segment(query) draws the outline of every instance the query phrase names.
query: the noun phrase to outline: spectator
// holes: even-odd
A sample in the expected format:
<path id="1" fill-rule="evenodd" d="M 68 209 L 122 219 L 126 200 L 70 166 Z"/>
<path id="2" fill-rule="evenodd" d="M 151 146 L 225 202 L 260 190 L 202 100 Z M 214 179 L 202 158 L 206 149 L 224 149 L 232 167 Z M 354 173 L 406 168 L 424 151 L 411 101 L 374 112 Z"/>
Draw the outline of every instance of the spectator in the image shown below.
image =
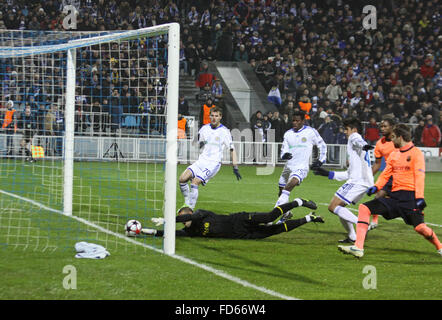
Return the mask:
<path id="1" fill-rule="evenodd" d="M 197 77 L 196 84 L 197 87 L 201 89 L 202 88 L 208 84 L 211 89 L 212 84 L 215 79 L 215 75 L 209 71 L 209 66 L 207 62 L 203 62 L 199 73 Z"/>
<path id="2" fill-rule="evenodd" d="M 53 137 L 54 135 L 55 137 L 55 127 L 54 129 L 56 119 L 55 112 L 55 104 L 52 104 L 48 111 L 46 112 L 44 120 L 44 130 L 46 138 L 46 140 L 45 144 L 46 148 L 45 153 L 49 155 L 49 156 L 53 156 L 55 151 L 55 141 Z"/>
<path id="3" fill-rule="evenodd" d="M 215 107 L 215 103 L 214 105 L 212 99 L 210 96 L 206 99 L 206 102 L 202 105 L 200 113 L 200 118 L 201 126 L 205 125 L 210 123 L 210 110 Z"/>
<path id="4" fill-rule="evenodd" d="M 378 126 L 374 117 L 371 117 L 369 123 L 365 129 L 365 140 L 366 140 L 368 144 L 374 145 L 380 138 L 380 131 Z"/>
<path id="5" fill-rule="evenodd" d="M 346 145 L 348 141 L 347 142 L 347 137 L 342 126 L 340 126 L 338 130 L 339 130 L 337 134 L 336 135 L 336 144 L 345 145 Z"/>
<path id="6" fill-rule="evenodd" d="M 326 97 L 332 102 L 334 102 L 339 99 L 342 94 L 343 93 L 341 88 L 337 83 L 336 79 L 332 79 L 331 83 L 326 87 L 325 92 Z"/>
<path id="7" fill-rule="evenodd" d="M 324 120 L 324 122 L 320 127 L 319 125 L 318 131 L 326 144 L 331 144 L 335 143 L 336 139 L 336 134 L 338 130 L 338 129 L 335 122 L 333 121 L 332 120 L 330 115 L 327 115 Z"/>
<path id="8" fill-rule="evenodd" d="M 425 121 L 423 118 L 419 120 L 418 125 L 414 130 L 413 141 L 413 143 L 417 146 L 423 146 L 422 139 L 423 130 L 425 129 Z"/>
<path id="9" fill-rule="evenodd" d="M 7 151 L 6 155 L 9 156 L 13 155 L 13 135 L 16 133 L 17 129 L 17 113 L 15 108 L 14 107 L 14 103 L 11 99 L 7 103 L 7 107 L 5 111 L 4 112 L 2 126 L 2 131 L 7 135 L 6 142 L 6 151 Z"/>
<path id="10" fill-rule="evenodd" d="M 312 108 L 312 104 L 307 96 L 303 95 L 298 103 L 298 104 L 301 110 L 305 112 L 305 119 L 309 120 L 310 118 L 310 113 Z"/>
<path id="11" fill-rule="evenodd" d="M 32 139 L 35 133 L 36 129 L 36 120 L 34 116 L 31 111 L 31 107 L 29 105 L 25 107 L 25 110 L 21 117 L 20 122 L 20 126 L 22 130 L 22 138 L 20 142 L 20 153 L 25 157 L 26 161 L 30 161 L 33 162 L 32 157 L 31 149 Z"/>
<path id="12" fill-rule="evenodd" d="M 423 128 L 422 138 L 422 142 L 423 146 L 428 147 L 438 147 L 441 141 L 441 132 L 437 126 L 433 124 L 433 120 L 431 116 L 430 115 L 427 119 L 426 125 L 424 129 Z"/>
<path id="13" fill-rule="evenodd" d="M 209 97 L 212 98 L 212 90 L 211 86 L 209 82 L 207 82 L 200 90 L 196 97 L 197 100 L 205 102 Z"/>
<path id="14" fill-rule="evenodd" d="M 417 124 L 422 120 L 424 120 L 424 118 L 422 114 L 422 110 L 417 108 L 411 117 L 410 116 L 409 123 L 413 124 Z"/>
<path id="15" fill-rule="evenodd" d="M 263 115 L 261 111 L 259 110 L 255 112 L 250 119 L 251 126 L 252 130 L 256 124 L 256 123 L 258 120 L 262 121 L 263 119 Z"/>
<path id="16" fill-rule="evenodd" d="M 65 128 L 64 126 L 64 112 L 60 111 L 58 106 L 55 102 L 52 106 L 52 108 L 54 115 L 54 123 L 53 127 L 54 135 L 55 136 L 57 137 L 54 142 L 55 155 L 60 156 L 62 155 L 63 149 L 63 140 L 62 135 L 63 137 Z"/>
<path id="17" fill-rule="evenodd" d="M 184 116 L 189 116 L 189 104 L 187 100 L 183 94 L 182 93 L 179 97 L 178 112 L 180 114 Z"/>
<path id="18" fill-rule="evenodd" d="M 110 124 L 111 134 L 116 135 L 121 128 L 123 109 L 121 102 L 119 91 L 115 88 L 112 92 L 112 95 L 109 100 L 109 102 Z"/>
<path id="19" fill-rule="evenodd" d="M 244 44 L 242 44 L 235 50 L 233 59 L 234 61 L 243 62 L 247 62 L 249 61 L 249 57 Z"/>
<path id="20" fill-rule="evenodd" d="M 336 133 L 338 132 L 338 128 L 335 122 L 335 121 L 332 120 L 330 115 L 327 115 L 324 120 L 324 122 L 318 129 L 318 131 L 326 144 L 332 144 L 336 143 Z M 335 161 L 335 159 L 337 155 L 338 150 L 335 149 L 338 147 L 333 147 L 328 149 L 328 158 L 331 162 Z"/>
<path id="21" fill-rule="evenodd" d="M 225 28 L 221 36 L 218 40 L 218 42 L 216 46 L 216 54 L 217 60 L 222 61 L 231 61 L 233 53 L 233 41 L 232 36 L 233 36 L 231 31 L 229 28 Z"/>
<path id="22" fill-rule="evenodd" d="M 278 110 L 273 113 L 271 120 L 270 118 L 271 127 L 274 131 L 275 136 L 275 142 L 282 142 L 283 140 L 283 136 L 285 132 L 285 126 L 284 122 L 281 118 Z"/>
<path id="23" fill-rule="evenodd" d="M 188 136 L 189 132 L 189 128 L 187 119 L 180 113 L 178 113 L 178 137 L 176 138 L 181 139 L 186 139 Z"/>
<path id="24" fill-rule="evenodd" d="M 211 90 L 211 94 L 214 99 L 214 101 L 216 105 L 220 105 L 223 104 L 223 87 L 221 83 L 220 79 L 216 79 L 212 86 Z"/>

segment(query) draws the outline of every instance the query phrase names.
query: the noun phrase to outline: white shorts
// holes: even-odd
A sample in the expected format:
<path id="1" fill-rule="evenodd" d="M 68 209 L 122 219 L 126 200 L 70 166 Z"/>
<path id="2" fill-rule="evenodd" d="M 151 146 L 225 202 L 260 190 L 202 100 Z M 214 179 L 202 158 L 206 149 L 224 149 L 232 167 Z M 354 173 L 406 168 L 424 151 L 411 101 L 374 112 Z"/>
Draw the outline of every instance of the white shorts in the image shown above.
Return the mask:
<path id="1" fill-rule="evenodd" d="M 368 189 L 368 187 L 357 184 L 351 183 L 346 183 L 340 187 L 335 194 L 335 196 L 339 198 L 343 201 L 348 204 L 355 204 L 359 202 L 363 197 L 366 193 Z"/>
<path id="2" fill-rule="evenodd" d="M 212 178 L 217 174 L 220 169 L 222 163 L 218 162 L 199 160 L 197 160 L 196 162 L 191 165 L 187 168 L 191 171 L 193 179 L 194 177 L 199 178 L 202 182 L 204 186 L 211 178 Z"/>
<path id="3" fill-rule="evenodd" d="M 299 180 L 299 184 L 307 177 L 308 171 L 309 170 L 296 168 L 291 168 L 287 166 L 284 166 L 284 167 L 279 180 L 279 186 L 284 188 L 286 184 L 294 177 L 295 177 Z"/>

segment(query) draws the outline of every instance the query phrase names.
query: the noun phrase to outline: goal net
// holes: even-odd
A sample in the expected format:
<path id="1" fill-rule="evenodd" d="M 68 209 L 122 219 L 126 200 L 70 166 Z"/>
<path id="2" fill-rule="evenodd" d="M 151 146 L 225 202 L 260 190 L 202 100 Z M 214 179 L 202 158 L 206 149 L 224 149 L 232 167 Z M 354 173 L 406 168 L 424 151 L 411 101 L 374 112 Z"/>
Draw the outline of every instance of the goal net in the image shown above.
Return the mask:
<path id="1" fill-rule="evenodd" d="M 76 242 L 84 241 L 104 245 L 109 251 L 115 248 L 154 247 L 173 255 L 175 248 L 178 78 L 179 66 L 179 25 L 174 23 L 136 30 L 108 32 L 61 32 L 0 30 L 0 99 L 1 117 L 0 146 L 0 247 L 40 250 L 73 249 Z M 139 220 L 143 227 L 152 228 L 151 217 L 165 217 L 164 238 L 138 237 L 127 241 L 124 228 L 126 221 L 133 219 Z M 134 241 L 146 244 L 134 247 Z"/>

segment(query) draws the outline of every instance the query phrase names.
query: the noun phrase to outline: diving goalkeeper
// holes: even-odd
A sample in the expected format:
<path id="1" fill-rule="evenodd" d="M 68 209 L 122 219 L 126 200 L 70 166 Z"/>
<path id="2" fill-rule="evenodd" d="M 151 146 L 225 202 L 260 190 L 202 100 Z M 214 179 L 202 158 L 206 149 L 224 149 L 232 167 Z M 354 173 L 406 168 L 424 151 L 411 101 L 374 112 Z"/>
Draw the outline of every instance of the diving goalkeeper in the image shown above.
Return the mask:
<path id="1" fill-rule="evenodd" d="M 272 211 L 263 213 L 257 212 L 250 213 L 246 212 L 233 213 L 228 215 L 217 214 L 210 211 L 200 209 L 195 211 L 188 207 L 181 208 L 176 219 L 176 223 L 184 223 L 185 227 L 176 231 L 176 236 L 193 237 L 206 237 L 219 238 L 242 239 L 261 239 L 284 232 L 288 232 L 309 222 L 315 222 L 324 223 L 323 219 L 312 212 L 304 217 L 299 219 L 288 220 L 281 224 L 269 225 L 265 224 L 272 222 L 288 211 L 296 207 L 303 206 L 314 210 L 318 208 L 313 201 L 309 201 L 297 198 L 294 201 L 275 207 Z M 163 236 L 164 230 L 149 229 L 143 228 L 141 232 L 148 235 Z M 164 218 L 153 218 L 152 221 L 158 226 L 164 223 Z"/>

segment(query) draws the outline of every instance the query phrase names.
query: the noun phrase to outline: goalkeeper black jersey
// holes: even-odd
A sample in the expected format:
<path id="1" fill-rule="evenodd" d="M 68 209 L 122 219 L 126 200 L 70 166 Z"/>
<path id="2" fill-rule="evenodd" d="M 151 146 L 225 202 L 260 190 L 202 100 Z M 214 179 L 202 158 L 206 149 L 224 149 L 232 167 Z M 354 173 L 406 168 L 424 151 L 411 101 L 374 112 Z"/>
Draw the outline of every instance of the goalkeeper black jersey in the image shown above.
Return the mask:
<path id="1" fill-rule="evenodd" d="M 213 213 L 214 212 L 199 209 L 192 214 L 185 214 L 177 216 L 176 222 L 183 222 L 192 221 L 191 226 L 177 231 L 177 236 L 204 237 L 231 238 L 236 238 L 237 236 L 235 230 L 236 215 L 221 215 Z"/>

